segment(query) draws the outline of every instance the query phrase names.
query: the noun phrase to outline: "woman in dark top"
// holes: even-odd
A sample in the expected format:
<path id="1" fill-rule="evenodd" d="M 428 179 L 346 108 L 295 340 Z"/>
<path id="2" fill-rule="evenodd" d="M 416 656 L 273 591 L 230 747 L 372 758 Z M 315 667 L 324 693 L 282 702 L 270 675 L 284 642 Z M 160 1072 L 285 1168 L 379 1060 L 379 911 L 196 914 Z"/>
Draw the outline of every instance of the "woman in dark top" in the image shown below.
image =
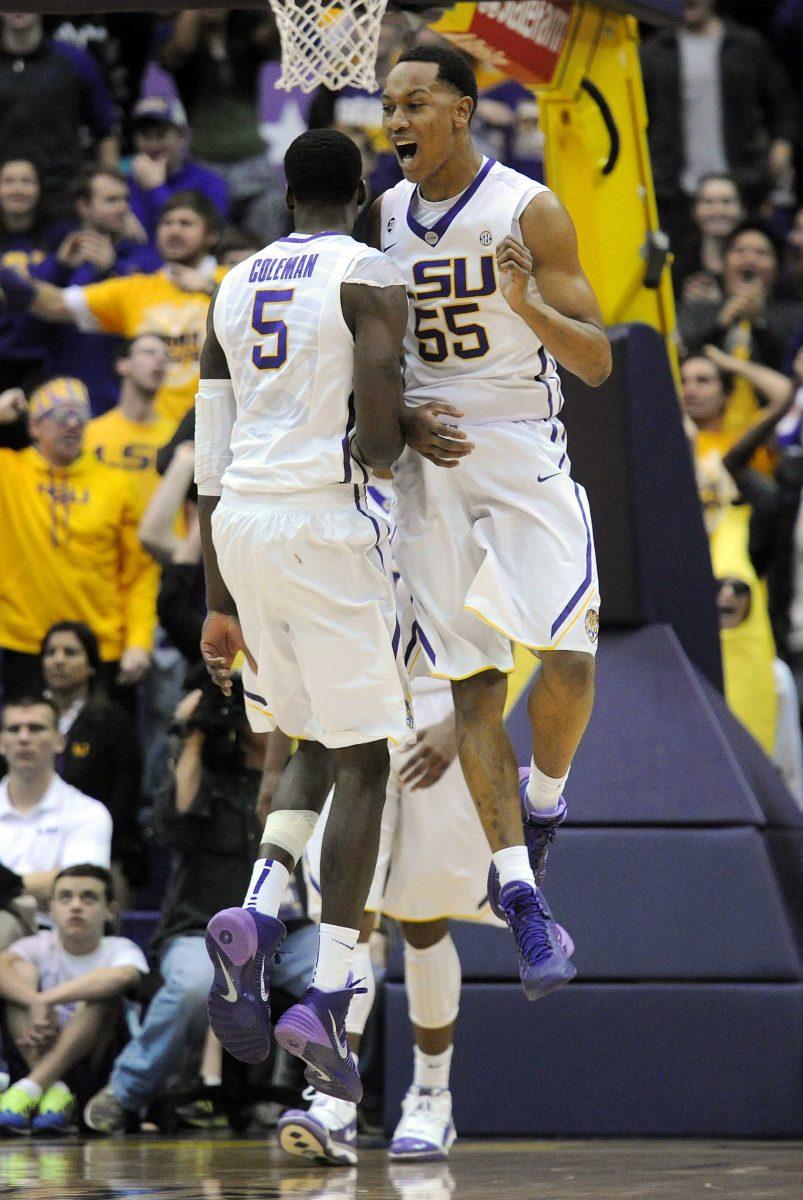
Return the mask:
<path id="1" fill-rule="evenodd" d="M 42 643 L 42 671 L 46 688 L 59 709 L 59 730 L 65 738 L 65 746 L 57 762 L 58 773 L 67 782 L 87 795 L 99 800 L 109 809 L 113 820 L 112 865 L 116 886 L 143 883 L 147 876 L 144 842 L 137 817 L 141 801 L 142 755 L 136 725 L 130 714 L 106 694 L 102 680 L 102 669 L 97 640 L 91 629 L 81 622 L 64 621 L 51 626 Z M 126 907 L 128 887 L 116 892 L 122 907 Z"/>

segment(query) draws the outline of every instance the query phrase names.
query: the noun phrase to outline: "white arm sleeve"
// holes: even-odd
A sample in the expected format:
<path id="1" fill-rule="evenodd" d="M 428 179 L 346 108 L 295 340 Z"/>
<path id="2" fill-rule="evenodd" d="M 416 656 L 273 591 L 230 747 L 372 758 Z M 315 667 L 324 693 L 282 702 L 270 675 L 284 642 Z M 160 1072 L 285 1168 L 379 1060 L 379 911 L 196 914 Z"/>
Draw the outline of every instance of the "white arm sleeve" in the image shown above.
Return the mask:
<path id="1" fill-rule="evenodd" d="M 374 249 L 368 249 L 356 257 L 350 265 L 342 281 L 344 283 L 354 283 L 377 287 L 398 286 L 406 286 L 405 278 L 394 262 L 384 254 Z"/>
<path id="2" fill-rule="evenodd" d="M 220 496 L 222 491 L 221 478 L 232 461 L 231 438 L 236 416 L 236 402 L 231 379 L 219 380 L 201 379 L 196 397 L 195 452 L 195 480 L 199 495 Z"/>
<path id="3" fill-rule="evenodd" d="M 100 324 L 90 309 L 86 301 L 83 287 L 76 285 L 71 285 L 64 289 L 62 294 L 63 299 L 78 329 L 83 332 L 97 332 L 101 330 Z"/>

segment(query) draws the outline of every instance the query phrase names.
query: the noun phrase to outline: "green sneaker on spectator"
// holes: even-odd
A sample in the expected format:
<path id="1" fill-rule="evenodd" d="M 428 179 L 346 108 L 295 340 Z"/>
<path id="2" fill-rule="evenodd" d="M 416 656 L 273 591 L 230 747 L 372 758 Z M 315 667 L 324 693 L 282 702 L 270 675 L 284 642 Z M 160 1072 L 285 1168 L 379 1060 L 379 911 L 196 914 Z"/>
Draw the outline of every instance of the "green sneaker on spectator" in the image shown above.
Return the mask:
<path id="1" fill-rule="evenodd" d="M 76 1099 L 65 1083 L 58 1081 L 45 1091 L 39 1102 L 38 1112 L 31 1122 L 31 1131 L 36 1134 L 58 1134 L 65 1133 L 75 1126 Z"/>
<path id="2" fill-rule="evenodd" d="M 16 1085 L 12 1085 L 0 1097 L 0 1131 L 5 1133 L 22 1134 L 30 1132 L 32 1119 L 38 1107 L 38 1100 L 34 1099 L 28 1092 Z"/>

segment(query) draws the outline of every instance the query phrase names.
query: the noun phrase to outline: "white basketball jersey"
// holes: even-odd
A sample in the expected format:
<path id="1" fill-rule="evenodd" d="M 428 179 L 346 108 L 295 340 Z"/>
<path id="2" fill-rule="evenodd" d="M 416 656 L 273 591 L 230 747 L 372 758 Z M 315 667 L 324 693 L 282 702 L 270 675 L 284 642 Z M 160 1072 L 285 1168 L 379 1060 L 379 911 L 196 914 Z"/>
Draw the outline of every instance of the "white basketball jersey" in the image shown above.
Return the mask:
<path id="1" fill-rule="evenodd" d="M 313 235 L 293 235 L 276 241 L 232 269 L 222 280 L 215 303 L 214 328 L 229 365 L 237 411 L 231 438 L 232 460 L 223 477 L 223 486 L 238 492 L 294 492 L 340 484 L 364 483 L 368 473 L 352 456 L 354 341 L 341 311 L 340 286 L 349 277 L 358 282 L 362 267 L 383 257 L 345 234 L 325 233 Z"/>
<path id="2" fill-rule="evenodd" d="M 410 314 L 405 341 L 405 399 L 414 405 L 436 400 L 455 405 L 465 413 L 463 424 L 555 417 L 563 402 L 555 360 L 523 320 L 511 310 L 499 289 L 495 247 L 507 235 L 521 236 L 517 220 L 532 198 L 547 188 L 491 159 L 486 159 L 469 187 L 442 210 L 430 228 L 423 222 L 417 186 L 404 180 L 383 195 L 381 211 L 381 247 L 403 272 L 410 297 Z"/>

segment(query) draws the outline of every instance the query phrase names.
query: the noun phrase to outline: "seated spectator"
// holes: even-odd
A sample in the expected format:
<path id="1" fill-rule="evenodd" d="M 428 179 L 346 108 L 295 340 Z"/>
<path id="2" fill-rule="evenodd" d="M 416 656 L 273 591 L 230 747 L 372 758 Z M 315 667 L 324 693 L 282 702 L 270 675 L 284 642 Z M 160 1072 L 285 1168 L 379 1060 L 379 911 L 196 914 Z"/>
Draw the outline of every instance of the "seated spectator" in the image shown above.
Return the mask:
<path id="1" fill-rule="evenodd" d="M 144 843 L 138 820 L 141 803 L 142 755 L 136 725 L 127 711 L 107 694 L 102 679 L 102 667 L 97 640 L 93 632 L 83 623 L 66 621 L 55 624 L 48 630 L 42 645 L 42 672 L 45 686 L 58 711 L 58 726 L 65 743 L 56 763 L 59 775 L 67 783 L 104 804 L 111 815 L 113 824 L 111 862 L 116 894 L 123 908 L 128 908 L 129 884 L 142 884 L 147 878 Z"/>
<path id="2" fill-rule="evenodd" d="M 110 168 L 94 165 L 81 171 L 71 187 L 77 225 L 66 234 L 55 252 L 34 267 L 31 273 L 37 278 L 61 287 L 84 286 L 120 276 L 156 271 L 161 265 L 161 258 L 147 243 L 145 232 L 130 210 L 128 184 L 123 175 Z M 45 369 L 50 376 L 65 375 L 82 379 L 88 387 L 93 414 L 105 412 L 116 403 L 120 387 L 113 360 L 120 341 L 105 334 L 77 333 L 74 329 L 52 324 L 44 327 L 47 350 Z"/>
<path id="3" fill-rule="evenodd" d="M 109 868 L 113 820 L 104 806 L 61 780 L 55 770 L 57 756 L 64 751 L 64 739 L 58 729 L 58 713 L 53 700 L 34 694 L 6 700 L 0 726 L 0 749 L 9 771 L 0 784 L 0 881 L 6 901 L 0 915 L 0 949 L 4 949 L 23 934 L 35 932 L 37 910 L 44 912 L 50 899 L 55 878 L 62 869 L 76 862 L 88 862 Z"/>
<path id="4" fill-rule="evenodd" d="M 203 342 L 210 296 L 223 274 L 210 253 L 219 235 L 219 218 L 216 207 L 201 193 L 191 191 L 175 194 L 163 207 L 157 230 L 157 247 L 166 265 L 156 273 L 131 275 L 81 287 L 62 289 L 35 279 L 30 285 L 9 271 L 0 269 L 0 292 L 4 293 L 6 305 L 16 311 L 27 310 L 44 320 L 76 324 L 83 332 L 101 331 L 131 339 L 146 331 L 164 337 L 171 363 L 158 397 L 158 412 L 176 425 L 193 405 L 198 382 L 200 353 Z"/>
<path id="5" fill-rule="evenodd" d="M 0 164 L 0 266 L 12 268 L 27 277 L 52 249 L 56 232 L 43 216 L 41 208 L 41 192 L 38 167 L 30 160 L 13 157 Z M 37 376 L 45 355 L 46 326 L 23 313 L 0 312 L 0 391 L 13 386 L 27 387 Z"/>
<path id="6" fill-rule="evenodd" d="M 203 10 L 184 10 L 177 14 L 159 55 L 163 66 L 172 74 L 189 118 L 191 132 L 190 151 L 193 157 L 224 177 L 228 186 L 232 220 L 257 235 L 264 245 L 287 232 L 287 214 L 283 204 L 284 186 L 282 170 L 269 164 L 258 120 L 259 74 L 266 59 L 278 56 L 279 46 L 275 23 L 270 13 L 242 12 L 209 7 Z"/>
<path id="7" fill-rule="evenodd" d="M 169 364 L 168 350 L 163 338 L 156 334 L 144 333 L 123 344 L 117 351 L 115 366 L 120 385 L 119 402 L 107 413 L 90 421 L 85 430 L 85 449 L 108 467 L 125 472 L 137 486 L 144 509 L 158 483 L 156 468 L 156 451 L 169 441 L 173 431 L 172 422 L 155 411 L 156 399 L 164 381 Z"/>
<path id="8" fill-rule="evenodd" d="M 131 208 L 142 224 L 150 240 L 154 240 L 160 214 L 166 202 L 176 193 L 192 189 L 202 193 L 217 207 L 221 224 L 228 218 L 228 189 L 225 179 L 215 171 L 201 165 L 188 156 L 189 129 L 185 109 L 179 100 L 158 96 L 141 98 L 134 107 L 132 115 L 133 135 L 136 153 L 131 162 Z"/>
<path id="9" fill-rule="evenodd" d="M 206 678 L 203 686 L 187 696 L 175 714 L 182 741 L 172 780 L 163 793 L 156 819 L 163 838 L 174 850 L 173 867 L 154 945 L 164 983 L 147 1008 L 141 1031 L 118 1056 L 108 1085 L 89 1102 L 84 1115 L 87 1125 L 98 1132 L 109 1133 L 134 1125 L 137 1115 L 167 1084 L 181 1074 L 189 1053 L 202 1049 L 208 1028 L 206 1002 L 214 974 L 204 944 L 205 926 L 218 909 L 239 903 L 248 886 L 261 833 L 256 807 L 266 753 L 266 736 L 250 731 L 240 691 L 227 699 Z M 286 953 L 273 970 L 273 985 L 298 998 L 306 988 L 306 973 L 314 963 L 317 941 L 315 929 L 305 917 L 292 882 L 280 916 L 287 926 Z"/>
<path id="10" fill-rule="evenodd" d="M 784 361 L 785 351 L 803 314 L 803 306 L 773 298 L 778 275 L 779 255 L 774 241 L 762 226 L 748 223 L 739 227 L 725 243 L 723 279 L 724 300 L 692 300 L 682 305 L 677 316 L 682 342 L 688 354 L 697 354 L 708 342 L 751 362 L 779 369 Z M 752 385 L 746 380 L 739 380 L 728 408 L 727 427 L 742 431 L 757 413 L 758 401 Z"/>
<path id="11" fill-rule="evenodd" d="M 110 872 L 97 865 L 79 862 L 58 872 L 49 906 L 54 928 L 16 941 L 0 957 L 0 996 L 5 1002 L 2 1010 L 4 1045 L 17 1079 L 0 1098 L 0 1132 L 65 1134 L 76 1121 L 76 1093 L 88 1095 L 108 1076 L 110 1061 L 124 1037 L 122 1018 L 123 996 L 137 988 L 149 968 L 142 952 L 130 939 L 103 935 L 113 915 L 113 890 Z"/>
<path id="12" fill-rule="evenodd" d="M 253 234 L 233 226 L 229 226 L 225 231 L 218 245 L 216 255 L 219 265 L 228 270 L 260 250 L 263 245 L 262 241 Z"/>
<path id="13" fill-rule="evenodd" d="M 50 40 L 44 36 L 42 17 L 32 13 L 13 12 L 0 15 L 0 158 L 31 158 L 42 165 L 42 189 L 47 212 L 52 215 L 69 215 L 69 185 L 80 166 L 87 146 L 87 131 L 95 149 L 95 157 L 106 166 L 115 167 L 118 159 L 117 111 L 93 58 L 77 47 Z"/>
<path id="14" fill-rule="evenodd" d="M 686 244 L 676 247 L 673 274 L 681 302 L 689 302 L 694 300 L 721 301 L 723 296 L 724 251 L 727 240 L 746 217 L 736 182 L 727 172 L 710 172 L 700 179 L 695 195 L 693 209 L 694 232 Z"/>
<path id="15" fill-rule="evenodd" d="M 141 497 L 126 473 L 112 469 L 84 451 L 83 438 L 90 411 L 85 387 L 79 380 L 52 380 L 32 394 L 28 418 L 34 445 L 22 451 L 0 449 L 0 577 L 4 596 L 0 609 L 0 647 L 3 651 L 2 678 L 6 694 L 40 686 L 39 651 L 47 630 L 58 620 L 81 620 L 97 633 L 105 672 L 123 687 L 139 682 L 148 670 L 156 620 L 157 567 L 139 545 L 136 533 L 141 513 Z"/>

